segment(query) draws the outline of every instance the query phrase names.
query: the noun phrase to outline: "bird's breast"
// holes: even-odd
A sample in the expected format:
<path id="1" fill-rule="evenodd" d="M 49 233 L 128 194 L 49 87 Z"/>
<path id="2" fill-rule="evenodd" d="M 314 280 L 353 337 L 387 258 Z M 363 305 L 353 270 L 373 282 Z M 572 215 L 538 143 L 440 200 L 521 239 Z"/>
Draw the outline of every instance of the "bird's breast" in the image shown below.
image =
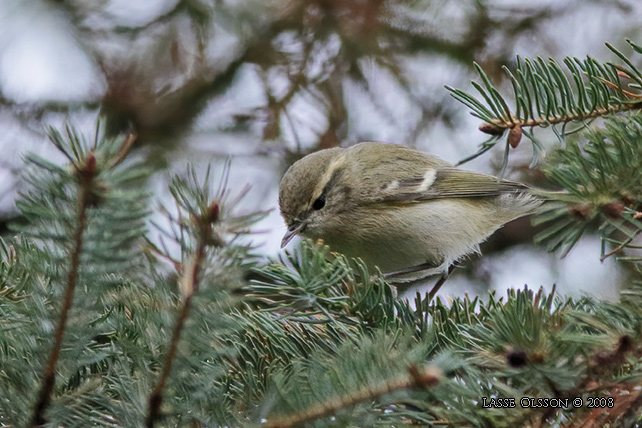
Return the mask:
<path id="1" fill-rule="evenodd" d="M 503 224 L 516 216 L 499 208 L 497 202 L 491 199 L 486 201 L 460 198 L 456 199 L 443 199 L 414 204 L 369 206 L 360 207 L 338 216 L 325 223 L 317 238 L 322 238 L 332 249 L 349 257 L 360 257 L 372 268 L 377 265 L 383 272 L 399 271 L 406 268 L 428 263 L 434 266 L 450 263 L 476 250 L 479 244 Z"/>

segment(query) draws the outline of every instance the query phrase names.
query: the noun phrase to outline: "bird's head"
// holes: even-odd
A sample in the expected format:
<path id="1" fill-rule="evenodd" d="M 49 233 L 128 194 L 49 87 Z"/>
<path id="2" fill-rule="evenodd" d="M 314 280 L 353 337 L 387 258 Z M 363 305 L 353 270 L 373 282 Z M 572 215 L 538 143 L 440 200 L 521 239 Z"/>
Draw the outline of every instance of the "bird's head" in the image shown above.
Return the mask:
<path id="1" fill-rule="evenodd" d="M 281 214 L 288 229 L 281 243 L 282 248 L 294 237 L 299 234 L 313 238 L 321 238 L 327 219 L 335 213 L 341 211 L 342 207 L 346 200 L 346 194 L 351 190 L 343 182 L 342 177 L 345 172 L 345 149 L 335 148 L 313 153 L 295 162 L 287 171 L 281 181 L 279 188 L 279 203 Z"/>

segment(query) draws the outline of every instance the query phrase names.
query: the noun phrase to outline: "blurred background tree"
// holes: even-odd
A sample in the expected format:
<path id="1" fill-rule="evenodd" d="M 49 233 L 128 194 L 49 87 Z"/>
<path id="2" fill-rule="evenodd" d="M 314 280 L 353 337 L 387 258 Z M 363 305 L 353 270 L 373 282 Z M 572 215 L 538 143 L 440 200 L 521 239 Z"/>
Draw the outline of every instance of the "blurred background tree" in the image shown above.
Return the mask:
<path id="1" fill-rule="evenodd" d="M 200 169 L 234 155 L 230 182 L 239 188 L 248 182 L 254 187 L 245 203 L 249 209 L 275 209 L 278 179 L 290 163 L 311 151 L 370 139 L 414 146 L 455 162 L 473 153 L 482 137 L 476 130 L 477 121 L 442 88 L 444 84 L 469 90 L 473 60 L 480 64 L 495 84 L 508 88 L 501 66 L 514 64 L 515 53 L 525 56 L 593 56 L 600 59 L 609 55 L 602 42 L 611 41 L 626 52 L 625 38 L 637 38 L 642 7 L 635 0 L 549 1 L 522 2 L 497 0 L 417 1 L 374 0 L 250 1 L 163 0 L 140 2 L 115 0 L 104 2 L 3 0 L 0 10 L 0 123 L 4 131 L 0 137 L 0 213 L 3 223 L 17 214 L 13 201 L 23 184 L 19 177 L 20 155 L 34 149 L 54 158 L 58 155 L 48 149 L 43 125 L 59 125 L 65 118 L 90 131 L 98 112 L 105 114 L 109 134 L 134 131 L 138 136 L 133 150 L 144 153 L 150 166 L 157 171 L 172 170 L 189 159 Z M 600 240 L 589 237 L 563 262 L 530 245 L 532 232 L 527 218 L 503 229 L 483 249 L 489 256 L 480 264 L 476 258 L 450 282 L 449 291 L 456 294 L 490 287 L 500 289 L 526 282 L 548 286 L 556 281 L 563 291 L 576 294 L 586 290 L 613 298 L 614 292 L 596 288 L 607 278 L 619 278 L 612 263 L 600 266 L 583 256 L 586 251 L 595 252 Z M 512 178 L 543 185 L 538 168 L 526 169 L 531 154 L 520 148 L 507 173 Z M 276 210 L 259 226 L 267 231 L 261 253 L 275 255 L 284 228 Z M 501 154 L 499 150 L 466 166 L 481 171 L 499 173 Z M 168 197 L 161 176 L 154 177 L 152 186 L 162 200 Z"/>

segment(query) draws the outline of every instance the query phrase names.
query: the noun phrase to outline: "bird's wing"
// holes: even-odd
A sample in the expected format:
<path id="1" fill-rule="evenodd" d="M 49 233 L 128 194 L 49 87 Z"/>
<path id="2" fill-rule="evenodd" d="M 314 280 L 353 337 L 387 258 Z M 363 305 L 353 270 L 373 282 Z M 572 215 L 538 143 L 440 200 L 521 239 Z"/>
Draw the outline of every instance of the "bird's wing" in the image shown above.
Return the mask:
<path id="1" fill-rule="evenodd" d="M 410 178 L 404 178 L 394 181 L 381 192 L 379 202 L 419 202 L 445 198 L 468 198 L 498 196 L 507 193 L 525 191 L 528 187 L 522 184 L 506 180 L 500 180 L 496 177 L 484 174 L 463 170 L 450 166 L 445 166 L 429 171 L 423 176 L 418 176 Z"/>
<path id="2" fill-rule="evenodd" d="M 525 185 L 484 174 L 463 170 L 455 167 L 435 156 L 406 147 L 380 143 L 369 142 L 355 145 L 349 149 L 356 160 L 378 158 L 378 163 L 368 162 L 355 163 L 357 169 L 354 173 L 362 184 L 361 197 L 367 203 L 414 203 L 445 198 L 469 198 L 498 196 L 505 193 L 520 192 L 529 188 Z M 376 156 L 371 155 L 376 150 Z"/>

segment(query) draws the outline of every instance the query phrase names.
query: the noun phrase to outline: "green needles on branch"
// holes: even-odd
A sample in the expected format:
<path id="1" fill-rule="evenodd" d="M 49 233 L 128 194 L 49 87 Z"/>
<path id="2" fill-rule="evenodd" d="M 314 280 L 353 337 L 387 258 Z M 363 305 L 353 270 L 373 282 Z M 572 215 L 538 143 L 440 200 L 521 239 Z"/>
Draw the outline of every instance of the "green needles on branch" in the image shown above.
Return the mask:
<path id="1" fill-rule="evenodd" d="M 564 59 L 565 71 L 555 59 L 546 60 L 539 58 L 534 60 L 517 58 L 515 70 L 503 67 L 511 82 L 513 90 L 513 100 L 507 101 L 479 65 L 474 64 L 482 83 L 471 82 L 482 98 L 477 98 L 461 90 L 446 86 L 454 98 L 469 107 L 473 115 L 484 121 L 479 128 L 482 132 L 492 135 L 475 154 L 461 161 L 466 162 L 482 154 L 491 148 L 505 135 L 506 160 L 510 148 L 516 148 L 525 134 L 535 145 L 539 144 L 526 128 L 562 125 L 561 135 L 567 135 L 567 125 L 574 123 L 581 124 L 599 117 L 642 108 L 642 75 L 627 57 L 608 43 L 607 47 L 625 64 L 601 63 L 589 57 L 584 60 L 569 58 Z M 629 40 L 630 45 L 637 54 L 642 53 L 642 48 Z M 536 147 L 535 154 L 542 148 Z"/>

